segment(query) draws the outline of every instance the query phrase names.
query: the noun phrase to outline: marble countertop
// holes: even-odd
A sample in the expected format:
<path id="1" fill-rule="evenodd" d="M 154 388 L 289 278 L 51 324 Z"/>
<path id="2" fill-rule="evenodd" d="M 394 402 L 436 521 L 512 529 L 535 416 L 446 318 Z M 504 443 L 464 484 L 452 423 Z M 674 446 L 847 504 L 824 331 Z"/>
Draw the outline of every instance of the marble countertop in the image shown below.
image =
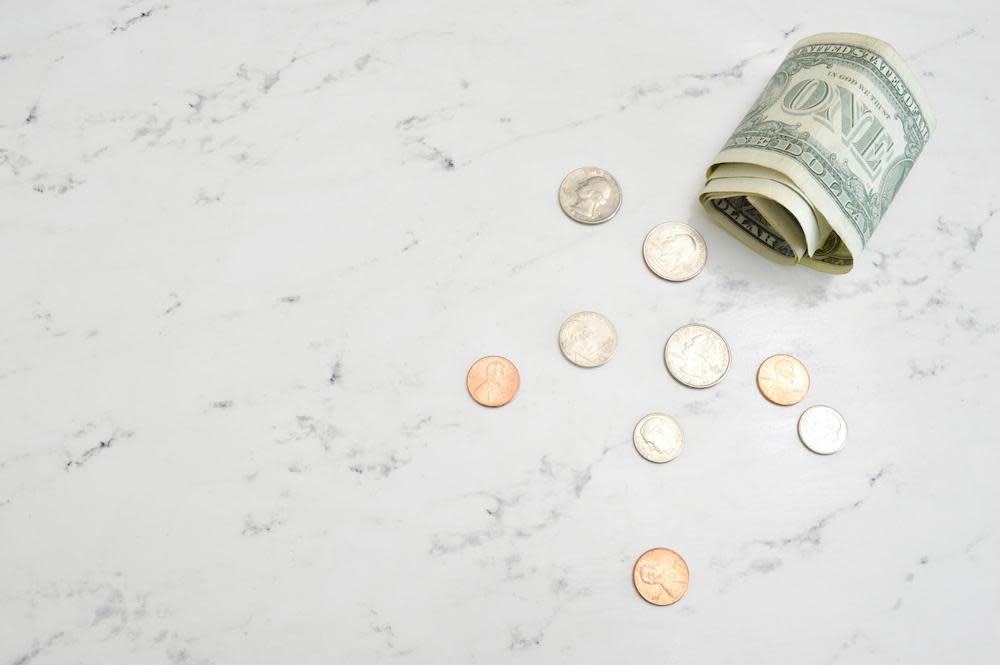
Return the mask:
<path id="1" fill-rule="evenodd" d="M 994 418 L 999 409 L 1000 328 L 995 125 L 1000 107 L 989 76 L 1000 67 L 995 4 L 838 3 L 801 10 L 801 3 L 540 2 L 229 2 L 6 2 L 0 30 L 0 433 L 0 665 L 278 663 L 989 663 L 1000 649 L 1000 448 Z M 794 41 L 832 29 L 869 33 L 893 43 L 919 75 L 937 111 L 938 129 L 852 274 L 835 278 L 767 263 L 709 222 L 695 200 L 706 166 Z M 728 338 L 734 363 L 720 386 L 695 392 L 670 380 L 660 354 L 669 331 L 692 320 L 708 323 Z M 704 273 L 684 285 L 658 281 L 641 262 L 641 241 L 652 225 L 687 220 L 704 233 L 710 257 Z M 624 204 L 611 223 L 588 228 L 565 219 L 554 200 L 561 176 L 584 163 L 606 167 L 624 187 Z M 585 372 L 562 359 L 555 338 L 564 317 L 583 308 L 604 312 L 619 328 L 619 350 L 607 366 Z M 630 583 L 633 560 L 654 545 L 675 548 L 691 566 L 691 590 L 677 606 L 656 609 L 640 600 Z M 493 411 L 474 404 L 463 385 L 469 363 L 485 353 L 509 356 L 521 369 L 522 387 L 513 404 Z M 791 352 L 808 364 L 814 387 L 801 407 L 772 406 L 757 393 L 753 374 L 764 356 Z M 667 465 L 647 464 L 630 445 L 633 424 L 651 410 L 673 414 L 688 435 L 684 455 Z M 826 458 L 799 444 L 794 427 L 802 407 L 820 402 L 839 408 L 851 428 L 846 449 Z"/>

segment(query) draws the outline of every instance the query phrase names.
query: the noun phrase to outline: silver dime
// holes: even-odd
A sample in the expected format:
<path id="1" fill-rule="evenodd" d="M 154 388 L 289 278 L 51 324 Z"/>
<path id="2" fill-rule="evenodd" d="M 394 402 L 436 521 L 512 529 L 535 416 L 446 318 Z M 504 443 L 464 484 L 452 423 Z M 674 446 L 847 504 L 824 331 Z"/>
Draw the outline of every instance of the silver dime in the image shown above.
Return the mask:
<path id="1" fill-rule="evenodd" d="M 599 224 L 607 221 L 613 217 L 619 209 L 622 199 L 622 193 L 619 184 L 608 172 L 596 167 L 581 167 L 570 172 L 561 183 L 558 194 L 559 203 L 565 214 L 575 221 L 586 224 Z"/>
<path id="2" fill-rule="evenodd" d="M 847 424 L 843 417 L 833 408 L 821 404 L 807 408 L 801 415 L 798 422 L 798 435 L 803 444 L 815 453 L 824 454 L 831 454 L 837 452 L 845 445 L 847 436 Z"/>
<path id="3" fill-rule="evenodd" d="M 685 223 L 668 222 L 654 227 L 646 236 L 643 246 L 643 257 L 650 270 L 660 277 L 670 281 L 686 281 L 698 275 L 704 267 L 707 257 L 707 249 L 703 238 L 699 232 Z"/>
<path id="4" fill-rule="evenodd" d="M 726 375 L 730 364 L 730 350 L 724 338 L 715 330 L 707 326 L 699 324 L 689 324 L 678 329 L 668 338 L 664 352 L 665 362 L 668 370 L 673 377 L 683 384 L 693 388 L 705 388 L 716 384 Z"/>
<path id="5" fill-rule="evenodd" d="M 635 427 L 633 434 L 633 443 L 638 453 L 647 460 L 656 463 L 663 463 L 673 460 L 681 453 L 684 445 L 683 433 L 679 425 L 674 418 L 661 413 L 652 413 L 642 418 Z"/>
<path id="6" fill-rule="evenodd" d="M 601 314 L 584 310 L 571 316 L 562 324 L 559 333 L 559 346 L 564 356 L 571 362 L 582 367 L 595 367 L 606 363 L 613 354 L 617 344 L 617 333 L 611 322 Z"/>

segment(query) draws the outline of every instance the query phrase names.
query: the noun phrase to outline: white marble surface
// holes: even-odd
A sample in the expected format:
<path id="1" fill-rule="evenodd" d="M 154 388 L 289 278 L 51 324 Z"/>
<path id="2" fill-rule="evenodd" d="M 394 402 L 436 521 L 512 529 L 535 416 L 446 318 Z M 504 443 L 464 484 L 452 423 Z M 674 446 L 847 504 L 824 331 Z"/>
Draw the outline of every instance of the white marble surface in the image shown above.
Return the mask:
<path id="1" fill-rule="evenodd" d="M 835 3 L 670 3 L 218 2 L 4 2 L 0 39 L 0 665 L 91 663 L 993 663 L 1000 648 L 1000 451 L 997 430 L 1000 323 L 997 215 L 998 11 L 991 3 Z M 840 279 L 768 264 L 708 222 L 695 201 L 704 168 L 794 40 L 828 29 L 867 32 L 892 42 L 919 73 L 938 114 L 938 129 L 854 273 Z M 851 424 L 848 446 L 832 458 L 811 454 L 795 439 L 797 408 L 772 407 L 754 389 L 755 366 L 774 351 L 796 353 L 811 369 L 815 384 L 806 402 L 837 406 Z M 734 364 L 721 385 L 699 393 L 670 380 L 660 358 L 668 332 L 693 319 L 717 327 L 733 346 Z M 692 283 L 668 285 L 649 274 L 639 256 L 644 233 L 662 220 L 690 220 L 709 242 L 709 265 Z M 555 206 L 556 186 L 567 170 L 589 162 L 610 169 L 626 191 L 620 215 L 599 228 L 573 224 Z M 622 336 L 615 358 L 600 370 L 582 371 L 560 357 L 555 334 L 564 317 L 580 308 L 602 311 Z M 693 571 L 689 595 L 671 608 L 653 608 L 636 597 L 629 576 L 636 555 L 659 544 L 681 551 Z M 510 356 L 522 369 L 522 392 L 503 410 L 481 409 L 466 396 L 463 374 L 474 359 L 489 352 Z M 675 414 L 688 434 L 684 455 L 664 467 L 645 463 L 629 444 L 633 422 L 653 409 Z"/>

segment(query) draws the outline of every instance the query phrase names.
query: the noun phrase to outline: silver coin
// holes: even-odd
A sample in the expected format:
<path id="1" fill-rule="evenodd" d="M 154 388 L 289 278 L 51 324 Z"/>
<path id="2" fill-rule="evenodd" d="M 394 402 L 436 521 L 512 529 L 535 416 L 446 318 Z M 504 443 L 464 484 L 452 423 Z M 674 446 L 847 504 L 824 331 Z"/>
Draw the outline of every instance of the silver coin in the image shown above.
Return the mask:
<path id="1" fill-rule="evenodd" d="M 815 453 L 824 454 L 831 454 L 837 452 L 845 445 L 847 436 L 847 424 L 843 417 L 833 408 L 821 404 L 807 408 L 801 415 L 798 422 L 798 435 L 803 444 Z"/>
<path id="2" fill-rule="evenodd" d="M 652 413 L 642 418 L 635 427 L 633 434 L 633 443 L 638 453 L 648 461 L 656 463 L 663 463 L 673 460 L 681 453 L 684 445 L 683 433 L 679 425 L 674 418 L 661 413 Z"/>
<path id="3" fill-rule="evenodd" d="M 559 346 L 564 356 L 571 362 L 582 367 L 594 367 L 602 365 L 610 359 L 617 345 L 617 333 L 611 322 L 599 313 L 584 311 L 570 316 L 562 325 L 559 332 Z"/>
<path id="4" fill-rule="evenodd" d="M 664 358 L 668 370 L 673 377 L 683 384 L 693 388 L 705 388 L 717 384 L 727 373 L 731 359 L 729 347 L 723 337 L 715 330 L 707 326 L 699 324 L 689 324 L 678 329 L 669 337 L 664 350 Z"/>
<path id="5" fill-rule="evenodd" d="M 559 188 L 558 197 L 560 205 L 565 214 L 575 221 L 586 224 L 599 224 L 610 220 L 619 209 L 622 199 L 622 193 L 619 184 L 608 172 L 596 167 L 581 167 L 570 172 L 563 180 Z"/>
<path id="6" fill-rule="evenodd" d="M 668 222 L 657 226 L 648 233 L 643 244 L 643 257 L 650 270 L 660 277 L 670 281 L 686 281 L 698 275 L 703 269 L 707 259 L 707 249 L 703 238 L 699 232 L 689 225 L 682 223 Z"/>

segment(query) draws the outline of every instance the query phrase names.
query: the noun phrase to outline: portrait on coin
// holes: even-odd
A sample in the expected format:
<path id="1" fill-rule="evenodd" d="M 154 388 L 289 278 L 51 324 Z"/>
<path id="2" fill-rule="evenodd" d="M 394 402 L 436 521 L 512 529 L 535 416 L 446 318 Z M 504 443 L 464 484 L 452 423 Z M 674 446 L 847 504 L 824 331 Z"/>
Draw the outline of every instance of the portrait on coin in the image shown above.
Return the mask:
<path id="1" fill-rule="evenodd" d="M 711 364 L 711 359 L 718 344 L 716 340 L 709 335 L 697 334 L 686 341 L 681 349 L 677 354 L 678 360 L 678 368 L 683 372 L 693 377 L 701 376 L 717 369 Z"/>
<path id="2" fill-rule="evenodd" d="M 480 402 L 489 404 L 494 403 L 502 399 L 504 395 L 504 391 L 503 384 L 505 380 L 506 369 L 503 362 L 499 360 L 493 360 L 488 363 L 484 373 L 486 378 L 477 386 L 473 389 L 473 395 L 476 400 Z"/>
<path id="3" fill-rule="evenodd" d="M 612 199 L 614 192 L 610 183 L 604 178 L 600 176 L 592 176 L 583 181 L 573 189 L 575 200 L 569 204 L 571 210 L 579 216 L 589 219 L 596 218 L 599 210 Z"/>
<path id="4" fill-rule="evenodd" d="M 836 445 L 841 440 L 843 427 L 842 420 L 837 416 L 822 418 L 821 422 L 810 431 L 811 442 L 814 445 L 823 448 Z"/>
<path id="5" fill-rule="evenodd" d="M 659 454 L 664 454 L 669 452 L 674 446 L 674 442 L 665 425 L 665 421 L 660 418 L 650 418 L 642 423 L 640 427 L 640 435 L 644 442 L 650 446 L 653 450 Z"/>
<path id="6" fill-rule="evenodd" d="M 603 357 L 605 344 L 601 344 L 593 330 L 584 325 L 572 327 L 569 333 L 569 352 L 574 357 L 575 361 L 590 365 L 600 364 L 606 359 Z"/>
<path id="7" fill-rule="evenodd" d="M 784 381 L 790 384 L 794 384 L 797 380 L 799 371 L 797 366 L 790 358 L 782 357 L 776 361 L 774 369 L 779 379 Z"/>
<path id="8" fill-rule="evenodd" d="M 697 242 L 694 237 L 686 233 L 679 233 L 667 237 L 656 246 L 659 253 L 659 263 L 667 267 L 674 265 L 684 265 L 690 262 L 695 258 L 697 247 Z"/>
<path id="9" fill-rule="evenodd" d="M 687 581 L 685 578 L 675 577 L 667 578 L 668 570 L 659 562 L 651 559 L 640 562 L 638 568 L 638 574 L 641 581 L 646 584 L 659 587 L 672 599 L 677 599 L 682 592 Z M 670 571 L 678 572 L 671 567 Z"/>

